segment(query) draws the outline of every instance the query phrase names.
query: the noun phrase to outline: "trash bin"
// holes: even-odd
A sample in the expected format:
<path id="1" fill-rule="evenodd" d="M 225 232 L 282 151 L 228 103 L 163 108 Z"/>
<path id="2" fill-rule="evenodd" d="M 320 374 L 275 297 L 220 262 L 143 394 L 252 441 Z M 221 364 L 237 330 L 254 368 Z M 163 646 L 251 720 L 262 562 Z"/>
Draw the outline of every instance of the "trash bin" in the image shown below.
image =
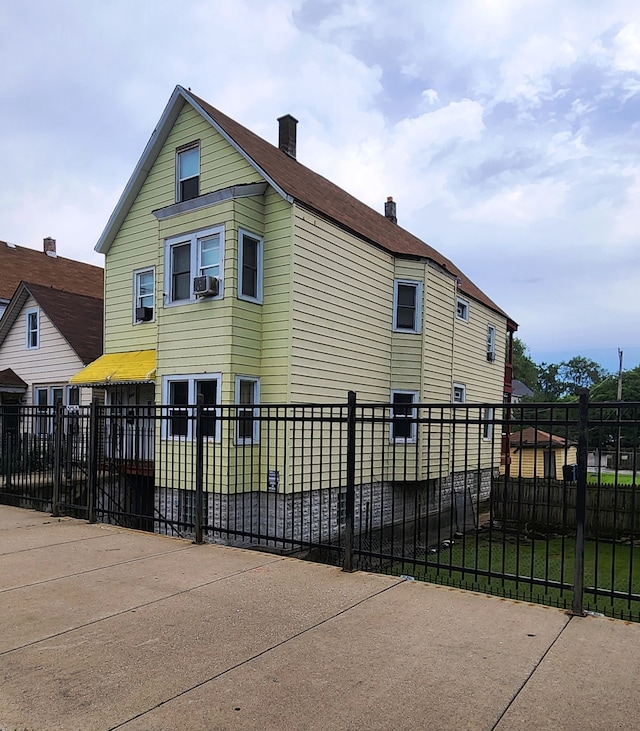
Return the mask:
<path id="1" fill-rule="evenodd" d="M 563 466 L 563 478 L 565 482 L 572 482 L 577 481 L 577 464 L 567 464 Z"/>

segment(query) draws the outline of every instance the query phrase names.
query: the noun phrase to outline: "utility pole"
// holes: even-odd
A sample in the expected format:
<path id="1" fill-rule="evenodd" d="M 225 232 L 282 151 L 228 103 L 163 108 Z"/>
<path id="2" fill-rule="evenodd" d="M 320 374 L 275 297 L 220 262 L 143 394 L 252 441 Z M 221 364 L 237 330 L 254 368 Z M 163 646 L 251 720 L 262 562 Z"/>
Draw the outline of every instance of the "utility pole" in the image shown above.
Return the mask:
<path id="1" fill-rule="evenodd" d="M 619 367 L 618 376 L 617 399 L 619 404 L 618 409 L 618 421 L 621 421 L 621 407 L 620 403 L 622 400 L 622 383 L 623 361 L 623 351 L 618 347 Z M 616 462 L 615 469 L 620 470 L 621 454 L 621 428 L 619 425 L 618 430 L 618 435 L 616 449 Z"/>

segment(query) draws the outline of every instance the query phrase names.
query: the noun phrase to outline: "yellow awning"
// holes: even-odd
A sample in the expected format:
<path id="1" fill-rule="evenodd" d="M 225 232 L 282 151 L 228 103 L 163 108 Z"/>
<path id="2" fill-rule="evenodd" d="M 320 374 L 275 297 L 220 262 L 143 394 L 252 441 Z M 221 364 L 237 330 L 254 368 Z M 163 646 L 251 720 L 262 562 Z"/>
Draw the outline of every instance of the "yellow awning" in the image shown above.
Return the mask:
<path id="1" fill-rule="evenodd" d="M 106 386 L 120 384 L 126 384 L 154 382 L 156 370 L 156 350 L 151 350 L 105 354 L 85 367 L 70 379 L 71 384 L 87 386 Z"/>

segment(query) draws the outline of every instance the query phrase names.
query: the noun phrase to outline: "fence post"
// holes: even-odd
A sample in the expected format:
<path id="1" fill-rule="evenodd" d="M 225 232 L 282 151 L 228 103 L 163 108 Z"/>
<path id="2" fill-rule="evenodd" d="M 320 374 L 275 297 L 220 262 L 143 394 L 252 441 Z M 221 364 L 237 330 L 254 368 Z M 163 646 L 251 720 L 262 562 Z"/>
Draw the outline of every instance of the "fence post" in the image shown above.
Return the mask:
<path id="1" fill-rule="evenodd" d="M 96 513 L 97 480 L 98 462 L 98 435 L 99 431 L 98 414 L 98 399 L 94 398 L 90 404 L 89 421 L 89 439 L 88 470 L 87 509 L 87 517 L 89 522 L 93 523 L 97 522 Z"/>
<path id="2" fill-rule="evenodd" d="M 583 604 L 584 594 L 584 557 L 587 481 L 588 424 L 589 416 L 589 393 L 587 389 L 582 389 L 580 394 L 579 407 L 579 425 L 577 459 L 577 481 L 575 515 L 576 519 L 576 533 L 575 542 L 573 596 L 571 615 L 584 616 Z"/>
<path id="3" fill-rule="evenodd" d="M 59 508 L 60 496 L 61 468 L 62 466 L 62 447 L 64 408 L 63 404 L 58 404 L 55 408 L 53 426 L 54 448 L 53 482 L 52 501 L 52 515 L 57 518 L 60 514 Z"/>
<path id="4" fill-rule="evenodd" d="M 204 450 L 202 422 L 204 399 L 203 394 L 198 394 L 197 400 L 195 429 L 196 435 L 196 473 L 195 477 L 196 499 L 195 522 L 195 542 L 199 544 L 203 542 L 202 518 L 203 518 L 202 504 L 203 496 L 203 478 Z"/>
<path id="5" fill-rule="evenodd" d="M 354 571 L 353 562 L 355 487 L 356 438 L 356 395 L 355 391 L 348 391 L 347 429 L 347 484 L 345 514 L 344 560 L 343 571 L 350 572 Z"/>

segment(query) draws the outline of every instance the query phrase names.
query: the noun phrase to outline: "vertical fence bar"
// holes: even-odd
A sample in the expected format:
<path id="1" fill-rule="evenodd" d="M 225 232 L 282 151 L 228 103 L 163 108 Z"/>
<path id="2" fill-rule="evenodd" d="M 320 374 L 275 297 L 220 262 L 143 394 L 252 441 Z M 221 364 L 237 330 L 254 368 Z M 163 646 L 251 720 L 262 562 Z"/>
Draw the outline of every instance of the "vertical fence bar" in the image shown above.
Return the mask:
<path id="1" fill-rule="evenodd" d="M 97 522 L 96 513 L 97 480 L 98 468 L 98 436 L 99 432 L 98 411 L 98 401 L 95 397 L 90 404 L 89 419 L 89 444 L 88 465 L 87 518 L 90 523 Z"/>
<path id="2" fill-rule="evenodd" d="M 354 521 L 355 505 L 356 428 L 356 395 L 355 391 L 348 391 L 347 427 L 347 450 L 346 467 L 347 487 L 346 491 L 344 557 L 343 571 L 353 572 Z"/>
<path id="3" fill-rule="evenodd" d="M 576 528 L 574 566 L 574 581 L 572 607 L 571 614 L 579 616 L 584 616 L 583 604 L 584 598 L 584 558 L 587 476 L 588 427 L 589 413 L 589 393 L 587 389 L 582 389 L 580 395 L 578 446 L 577 457 L 577 483 L 575 516 L 576 514 Z"/>
<path id="4" fill-rule="evenodd" d="M 59 507 L 60 499 L 61 465 L 62 447 L 63 425 L 63 412 L 64 408 L 61 404 L 55 407 L 53 426 L 54 446 L 53 480 L 52 503 L 52 514 L 55 518 L 60 515 Z"/>
<path id="5" fill-rule="evenodd" d="M 198 394 L 197 401 L 195 425 L 196 445 L 196 464 L 195 495 L 196 499 L 195 522 L 195 543 L 199 544 L 203 542 L 203 531 L 202 527 L 203 519 L 203 481 L 204 459 L 204 438 L 202 424 L 204 398 L 204 394 Z"/>

